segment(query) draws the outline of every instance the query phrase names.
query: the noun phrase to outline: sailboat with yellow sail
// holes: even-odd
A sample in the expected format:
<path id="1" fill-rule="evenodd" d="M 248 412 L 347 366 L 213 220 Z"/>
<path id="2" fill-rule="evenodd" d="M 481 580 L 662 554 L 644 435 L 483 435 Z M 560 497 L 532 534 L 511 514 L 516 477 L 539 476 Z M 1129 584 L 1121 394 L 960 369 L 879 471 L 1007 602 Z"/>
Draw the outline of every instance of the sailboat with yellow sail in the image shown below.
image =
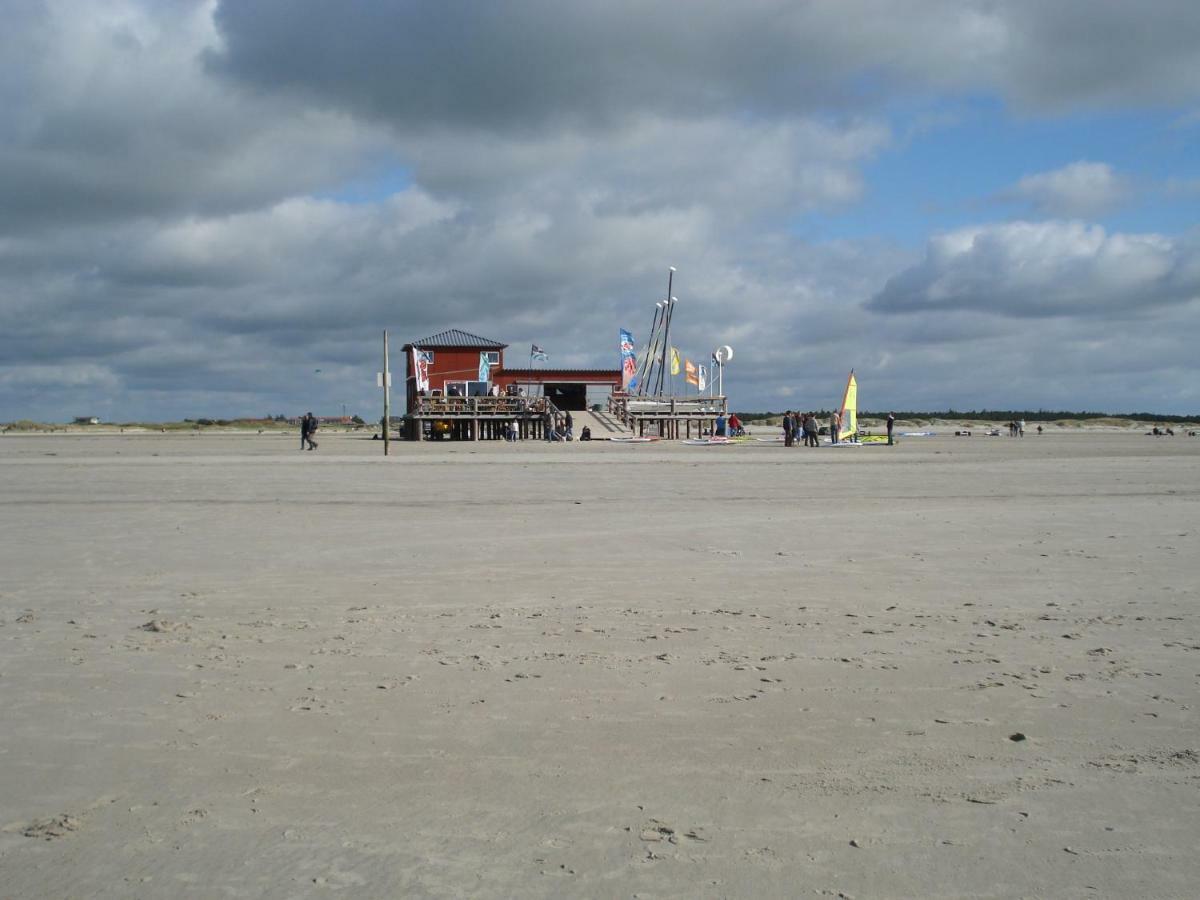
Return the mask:
<path id="1" fill-rule="evenodd" d="M 857 402 L 857 383 L 854 370 L 850 371 L 839 410 L 840 414 L 839 427 L 836 442 L 831 438 L 832 446 L 861 446 L 858 435 Z"/>
<path id="2" fill-rule="evenodd" d="M 841 410 L 841 427 L 839 431 L 839 446 L 893 446 L 895 442 L 889 440 L 887 436 L 859 432 L 857 405 L 857 383 L 853 369 L 851 370 L 843 398 Z"/>
<path id="3" fill-rule="evenodd" d="M 857 383 L 854 370 L 850 371 L 843 397 L 840 412 L 840 426 L 838 436 L 838 442 L 851 442 L 856 440 L 858 431 L 857 412 Z"/>

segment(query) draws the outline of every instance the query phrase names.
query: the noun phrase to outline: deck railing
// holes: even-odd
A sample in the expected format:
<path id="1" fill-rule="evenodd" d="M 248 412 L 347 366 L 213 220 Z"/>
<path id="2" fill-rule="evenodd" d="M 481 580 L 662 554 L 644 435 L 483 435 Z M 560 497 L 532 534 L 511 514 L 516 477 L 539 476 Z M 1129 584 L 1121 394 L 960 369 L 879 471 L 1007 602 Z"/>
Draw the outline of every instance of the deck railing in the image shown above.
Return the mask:
<path id="1" fill-rule="evenodd" d="M 653 395 L 641 396 L 615 392 L 608 398 L 608 411 L 627 427 L 631 428 L 638 419 L 669 419 L 683 418 L 694 419 L 713 418 L 726 413 L 727 401 L 724 396 L 707 396 L 686 397 Z"/>
<path id="2" fill-rule="evenodd" d="M 480 396 L 476 397 L 417 397 L 415 409 L 409 415 L 421 418 L 477 418 L 489 416 L 502 417 L 524 417 L 544 414 L 548 410 L 556 414 L 559 412 L 547 398 L 539 397 Z"/>

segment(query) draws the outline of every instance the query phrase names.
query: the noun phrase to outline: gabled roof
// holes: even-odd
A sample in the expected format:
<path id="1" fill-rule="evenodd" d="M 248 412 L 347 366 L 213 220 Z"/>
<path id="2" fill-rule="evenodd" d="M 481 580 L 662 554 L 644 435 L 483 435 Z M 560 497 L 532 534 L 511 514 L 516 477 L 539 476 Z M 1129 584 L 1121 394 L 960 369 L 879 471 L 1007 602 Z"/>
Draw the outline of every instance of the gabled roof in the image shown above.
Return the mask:
<path id="1" fill-rule="evenodd" d="M 507 348 L 507 344 L 485 338 L 457 329 L 450 329 L 422 339 L 412 341 L 409 345 L 421 349 L 455 348 L 459 347 L 472 348 L 481 348 L 497 350 Z"/>

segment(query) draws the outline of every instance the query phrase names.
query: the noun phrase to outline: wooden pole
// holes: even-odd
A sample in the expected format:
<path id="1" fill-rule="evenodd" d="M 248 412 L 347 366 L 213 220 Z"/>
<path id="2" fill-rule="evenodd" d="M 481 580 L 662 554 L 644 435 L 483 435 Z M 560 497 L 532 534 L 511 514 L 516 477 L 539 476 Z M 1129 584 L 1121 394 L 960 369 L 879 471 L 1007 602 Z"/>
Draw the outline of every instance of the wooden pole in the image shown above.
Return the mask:
<path id="1" fill-rule="evenodd" d="M 390 378 L 388 354 L 388 338 L 386 328 L 383 332 L 383 389 L 384 393 L 383 412 L 383 431 L 384 455 L 388 457 L 390 449 Z"/>

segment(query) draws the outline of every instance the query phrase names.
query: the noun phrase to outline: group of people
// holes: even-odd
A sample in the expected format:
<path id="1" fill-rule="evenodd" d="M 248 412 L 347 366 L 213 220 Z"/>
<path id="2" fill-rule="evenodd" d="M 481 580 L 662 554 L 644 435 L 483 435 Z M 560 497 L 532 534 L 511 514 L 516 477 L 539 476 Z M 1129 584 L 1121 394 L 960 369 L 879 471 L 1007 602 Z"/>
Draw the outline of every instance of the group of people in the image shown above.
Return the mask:
<path id="1" fill-rule="evenodd" d="M 1023 437 L 1025 428 L 1025 419 L 1021 419 L 1008 422 L 1009 437 Z M 1039 425 L 1039 434 L 1041 430 Z"/>
<path id="2" fill-rule="evenodd" d="M 732 413 L 727 420 L 723 414 L 718 415 L 714 421 L 714 425 L 712 431 L 712 436 L 722 438 L 743 436 L 746 434 L 745 429 L 740 419 L 736 413 Z"/>
<path id="3" fill-rule="evenodd" d="M 783 415 L 782 426 L 785 446 L 794 446 L 797 440 L 801 440 L 806 447 L 819 447 L 819 425 L 816 414 L 796 412 L 789 410 Z M 840 428 L 840 414 L 835 412 L 830 417 L 830 430 L 835 443 L 837 439 L 837 433 Z"/>
<path id="4" fill-rule="evenodd" d="M 548 408 L 543 415 L 544 437 L 547 442 L 562 441 L 574 441 L 573 429 L 574 421 L 570 411 L 566 411 L 562 417 L 556 417 Z M 587 435 L 590 440 L 590 428 Z"/>

